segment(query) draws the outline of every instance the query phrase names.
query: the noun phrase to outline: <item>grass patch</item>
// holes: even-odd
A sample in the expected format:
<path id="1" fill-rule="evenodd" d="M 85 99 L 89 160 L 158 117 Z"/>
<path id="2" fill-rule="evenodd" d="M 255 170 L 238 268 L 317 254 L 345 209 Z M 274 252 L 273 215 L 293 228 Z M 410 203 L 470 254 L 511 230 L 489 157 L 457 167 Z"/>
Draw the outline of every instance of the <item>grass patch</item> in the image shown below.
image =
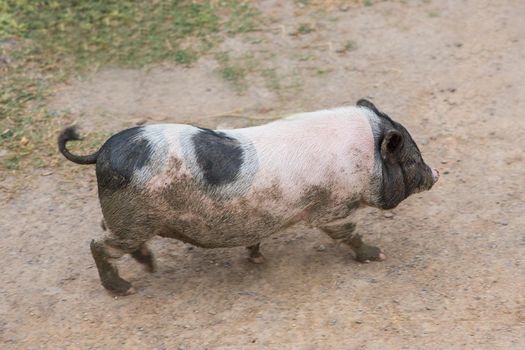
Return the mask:
<path id="1" fill-rule="evenodd" d="M 0 29 L 0 36 L 18 36 L 32 40 L 32 44 L 45 57 L 61 62 L 62 58 L 72 57 L 78 65 L 112 63 L 129 66 L 140 66 L 165 60 L 179 62 L 181 55 L 181 42 L 187 40 L 190 45 L 195 45 L 208 36 L 221 32 L 236 33 L 249 31 L 254 27 L 256 12 L 245 3 L 230 0 L 218 2 L 212 1 L 134 1 L 104 0 L 76 1 L 0 0 L 6 16 Z"/>
<path id="2" fill-rule="evenodd" d="M 175 52 L 174 57 L 174 61 L 179 64 L 185 65 L 187 66 L 194 62 L 198 57 L 197 53 L 195 51 L 187 49 L 180 49 Z"/>
<path id="3" fill-rule="evenodd" d="M 259 13 L 247 3 L 241 2 L 232 2 L 229 7 L 231 12 L 229 18 L 229 20 L 225 23 L 224 28 L 228 34 L 232 35 L 234 34 L 250 32 L 256 30 L 258 22 L 259 17 Z"/>
<path id="4" fill-rule="evenodd" d="M 97 0 L 81 1 L 37 0 L 0 0 L 0 172 L 35 167 L 55 166 L 59 157 L 56 147 L 56 135 L 61 128 L 72 121 L 69 115 L 53 115 L 45 108 L 44 99 L 52 93 L 49 89 L 57 83 L 72 76 L 105 65 L 115 65 L 123 67 L 138 67 L 163 62 L 186 65 L 190 65 L 209 50 L 226 35 L 248 32 L 254 29 L 258 23 L 258 13 L 250 6 L 250 2 L 238 0 L 206 1 L 177 0 L 167 1 Z M 245 71 L 234 64 L 226 64 L 221 75 L 227 80 L 241 87 Z"/>
<path id="5" fill-rule="evenodd" d="M 280 95 L 281 85 L 280 80 L 275 68 L 266 68 L 268 69 L 263 69 L 261 72 L 262 77 L 264 78 L 266 87 Z"/>
<path id="6" fill-rule="evenodd" d="M 222 78 L 230 83 L 239 94 L 245 91 L 247 87 L 247 84 L 245 78 L 248 71 L 250 67 L 245 64 L 250 60 L 242 59 L 232 59 L 227 52 L 222 52 L 215 55 L 215 59 L 220 63 L 219 72 Z"/>
<path id="7" fill-rule="evenodd" d="M 307 34 L 308 34 L 315 31 L 315 29 L 311 24 L 307 23 L 301 23 L 298 28 L 297 31 L 297 33 L 302 35 Z"/>
<path id="8" fill-rule="evenodd" d="M 221 69 L 221 74 L 224 79 L 228 81 L 233 82 L 238 85 L 245 76 L 245 71 L 242 67 L 236 66 L 227 65 Z"/>
<path id="9" fill-rule="evenodd" d="M 327 74 L 333 71 L 333 68 L 316 68 L 315 70 L 315 74 L 319 76 Z"/>
<path id="10" fill-rule="evenodd" d="M 345 53 L 356 50 L 357 48 L 357 44 L 354 42 L 356 41 L 348 40 L 342 45 L 343 46 L 335 51 L 338 53 Z"/>

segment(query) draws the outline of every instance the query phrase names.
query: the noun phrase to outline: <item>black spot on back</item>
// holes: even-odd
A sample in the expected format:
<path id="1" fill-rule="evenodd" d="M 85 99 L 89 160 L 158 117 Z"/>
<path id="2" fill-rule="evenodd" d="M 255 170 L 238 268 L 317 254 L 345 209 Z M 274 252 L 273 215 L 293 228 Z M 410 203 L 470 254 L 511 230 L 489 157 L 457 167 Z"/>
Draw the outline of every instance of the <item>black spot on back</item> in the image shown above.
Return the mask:
<path id="1" fill-rule="evenodd" d="M 203 174 L 203 177 L 207 184 L 214 186 L 224 185 L 235 181 L 243 162 L 243 150 L 238 140 L 223 133 L 207 129 L 201 128 L 199 132 L 192 136 L 192 140 L 198 165 Z"/>
<path id="2" fill-rule="evenodd" d="M 126 186 L 131 180 L 134 173 L 147 165 L 151 157 L 153 150 L 151 145 L 148 140 L 141 135 L 142 127 L 135 127 L 123 131 L 115 135 L 108 139 L 101 149 L 100 155 L 97 160 L 97 177 L 98 183 L 101 188 L 116 189 Z"/>

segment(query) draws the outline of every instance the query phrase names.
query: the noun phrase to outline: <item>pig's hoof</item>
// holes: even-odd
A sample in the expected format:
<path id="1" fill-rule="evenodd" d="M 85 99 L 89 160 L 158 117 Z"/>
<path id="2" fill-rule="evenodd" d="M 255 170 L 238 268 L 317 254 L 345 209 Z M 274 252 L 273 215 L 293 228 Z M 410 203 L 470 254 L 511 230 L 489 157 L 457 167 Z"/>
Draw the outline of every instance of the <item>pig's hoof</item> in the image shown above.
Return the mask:
<path id="1" fill-rule="evenodd" d="M 366 263 L 368 263 L 372 261 L 382 261 L 386 259 L 386 257 L 384 253 L 377 247 L 365 245 L 362 245 L 359 249 L 355 250 L 355 260 L 359 262 Z"/>
<path id="2" fill-rule="evenodd" d="M 119 295 L 125 296 L 132 295 L 136 293 L 136 290 L 132 287 L 131 286 L 128 290 L 121 294 Z"/>
<path id="3" fill-rule="evenodd" d="M 265 262 L 265 258 L 264 257 L 260 252 L 260 243 L 257 243 L 257 244 L 250 246 L 247 247 L 250 253 L 248 260 L 253 263 L 256 264 L 261 264 Z"/>
<path id="4" fill-rule="evenodd" d="M 265 259 L 263 255 L 261 254 L 260 254 L 256 256 L 249 256 L 248 259 L 251 262 L 255 264 L 261 264 L 265 262 Z"/>
<path id="5" fill-rule="evenodd" d="M 132 286 L 126 293 L 126 295 L 131 295 L 136 293 L 136 291 Z"/>
<path id="6" fill-rule="evenodd" d="M 108 281 L 103 281 L 103 286 L 109 291 L 114 294 L 124 296 L 134 294 L 136 293 L 135 289 L 132 287 L 131 283 L 130 283 L 125 280 L 121 278 L 119 278 L 114 280 Z"/>

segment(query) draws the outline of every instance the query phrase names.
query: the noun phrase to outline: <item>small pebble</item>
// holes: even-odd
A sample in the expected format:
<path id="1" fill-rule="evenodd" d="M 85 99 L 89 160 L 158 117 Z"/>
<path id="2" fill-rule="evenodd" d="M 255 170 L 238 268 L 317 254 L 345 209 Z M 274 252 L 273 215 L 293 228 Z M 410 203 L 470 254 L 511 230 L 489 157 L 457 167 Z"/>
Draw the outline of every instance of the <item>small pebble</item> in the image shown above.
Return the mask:
<path id="1" fill-rule="evenodd" d="M 321 252 L 326 250 L 326 247 L 322 244 L 319 245 L 315 247 L 316 251 L 317 251 Z"/>
<path id="2" fill-rule="evenodd" d="M 390 212 L 386 212 L 382 215 L 386 218 L 393 218 L 394 216 L 394 214 Z"/>

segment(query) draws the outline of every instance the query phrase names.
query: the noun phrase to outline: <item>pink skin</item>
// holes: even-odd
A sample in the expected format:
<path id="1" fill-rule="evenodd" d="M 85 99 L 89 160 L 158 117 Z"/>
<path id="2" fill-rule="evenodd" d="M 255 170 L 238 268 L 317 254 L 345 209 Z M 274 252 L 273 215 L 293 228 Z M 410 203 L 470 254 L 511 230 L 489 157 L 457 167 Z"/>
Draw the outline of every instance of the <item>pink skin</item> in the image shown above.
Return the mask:
<path id="1" fill-rule="evenodd" d="M 369 178 L 374 166 L 374 141 L 369 122 L 359 109 L 337 109 L 339 110 L 313 112 L 295 116 L 262 126 L 237 130 L 255 145 L 259 159 L 260 168 L 254 183 L 254 188 L 264 188 L 269 186 L 277 179 L 284 192 L 285 200 L 291 202 L 297 201 L 303 189 L 312 185 L 324 185 L 331 180 L 334 192 L 344 196 L 366 192 Z M 281 210 L 287 211 L 291 208 L 287 203 Z M 279 142 L 279 147 L 276 152 L 275 142 Z M 329 180 L 327 174 L 331 175 Z"/>
<path id="2" fill-rule="evenodd" d="M 432 168 L 432 176 L 435 184 L 437 182 L 440 176 L 440 174 L 438 170 L 434 168 Z"/>

